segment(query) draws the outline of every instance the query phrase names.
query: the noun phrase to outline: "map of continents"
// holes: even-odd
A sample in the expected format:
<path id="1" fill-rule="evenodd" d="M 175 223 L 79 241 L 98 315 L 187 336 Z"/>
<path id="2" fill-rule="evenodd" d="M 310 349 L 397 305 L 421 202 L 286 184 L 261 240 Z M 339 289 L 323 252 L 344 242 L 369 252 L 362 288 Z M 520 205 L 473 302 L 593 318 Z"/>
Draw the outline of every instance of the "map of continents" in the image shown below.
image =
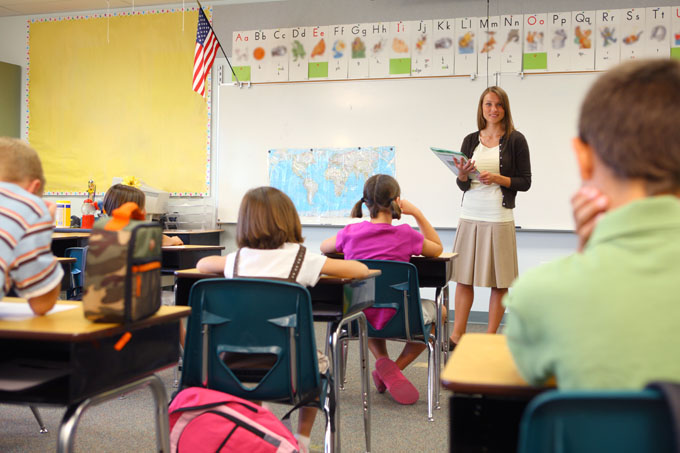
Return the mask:
<path id="1" fill-rule="evenodd" d="M 375 173 L 395 175 L 394 159 L 395 155 L 394 146 L 382 147 L 291 149 L 275 149 L 269 151 L 269 184 L 283 191 L 292 199 L 301 217 L 348 217 L 352 207 L 362 196 L 364 181 Z"/>

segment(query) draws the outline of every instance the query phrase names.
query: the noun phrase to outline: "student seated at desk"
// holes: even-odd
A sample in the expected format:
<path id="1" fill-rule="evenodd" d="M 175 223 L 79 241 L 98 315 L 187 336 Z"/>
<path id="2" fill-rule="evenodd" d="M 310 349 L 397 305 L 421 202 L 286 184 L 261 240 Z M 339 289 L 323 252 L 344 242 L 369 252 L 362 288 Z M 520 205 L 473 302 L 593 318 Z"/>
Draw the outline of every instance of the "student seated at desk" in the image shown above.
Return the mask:
<path id="1" fill-rule="evenodd" d="M 325 240 L 320 246 L 323 253 L 343 252 L 348 259 L 373 259 L 403 261 L 408 262 L 412 255 L 439 256 L 443 249 L 439 236 L 420 210 L 411 203 L 400 198 L 400 188 L 398 182 L 390 175 L 375 175 L 366 180 L 361 200 L 356 203 L 351 212 L 352 217 L 362 218 L 362 203 L 367 205 L 372 220 L 346 226 L 335 236 Z M 385 339 L 369 338 L 368 345 L 376 360 L 376 369 L 372 374 L 374 382 L 379 393 L 384 393 L 386 389 L 397 403 L 407 405 L 416 403 L 419 398 L 419 392 L 411 382 L 401 372 L 426 349 L 426 345 L 420 342 L 410 342 L 406 343 L 399 357 L 394 361 L 390 360 Z M 394 314 L 395 309 L 379 308 L 369 308 L 364 311 L 369 322 L 377 329 L 381 329 Z M 421 299 L 424 324 L 430 324 L 435 321 L 437 309 L 434 301 Z M 414 216 L 421 232 L 415 230 L 406 224 L 394 226 L 392 220 L 401 218 L 401 213 Z M 446 310 L 444 306 L 442 316 L 446 317 Z"/>
<path id="2" fill-rule="evenodd" d="M 261 187 L 250 190 L 246 193 L 241 203 L 238 216 L 236 235 L 238 250 L 226 256 L 211 256 L 203 258 L 196 264 L 199 272 L 224 273 L 226 278 L 247 277 L 273 278 L 293 281 L 305 286 L 314 286 L 322 273 L 341 277 L 356 278 L 366 277 L 369 272 L 367 266 L 360 262 L 333 259 L 308 251 L 302 246 L 303 240 L 300 219 L 292 202 L 288 196 L 279 190 L 271 187 Z M 301 408 L 297 438 L 303 451 L 307 452 L 309 448 L 309 439 L 317 409 L 308 407 Z M 322 373 L 328 368 L 328 358 L 319 352 L 319 368 Z"/>
<path id="3" fill-rule="evenodd" d="M 143 212 L 145 209 L 145 195 L 143 191 L 134 187 L 122 184 L 115 184 L 108 189 L 104 197 L 102 205 L 103 212 L 107 215 L 126 202 L 135 202 Z M 174 246 L 183 245 L 183 241 L 178 236 L 172 236 L 162 235 L 162 246 Z"/>
<path id="4" fill-rule="evenodd" d="M 38 315 L 46 314 L 54 305 L 59 295 L 63 271 L 51 251 L 52 234 L 54 227 L 54 215 L 56 207 L 53 203 L 48 203 L 39 198 L 44 190 L 45 180 L 40 160 L 36 151 L 23 141 L 6 137 L 0 137 L 0 300 L 12 286 L 19 296 L 27 299 L 32 310 Z"/>
<path id="5" fill-rule="evenodd" d="M 680 131 L 676 114 L 680 103 L 680 61 L 660 60 L 638 60 L 620 65 L 601 76 L 590 89 L 582 105 L 578 127 L 580 135 L 572 141 L 584 188 L 573 198 L 577 228 L 585 245 L 581 252 L 528 271 L 517 280 L 504 302 L 509 311 L 505 332 L 510 350 L 521 374 L 529 383 L 539 384 L 552 375 L 561 389 L 640 389 L 651 380 L 680 380 L 680 331 L 677 327 L 680 316 L 680 200 Z"/>

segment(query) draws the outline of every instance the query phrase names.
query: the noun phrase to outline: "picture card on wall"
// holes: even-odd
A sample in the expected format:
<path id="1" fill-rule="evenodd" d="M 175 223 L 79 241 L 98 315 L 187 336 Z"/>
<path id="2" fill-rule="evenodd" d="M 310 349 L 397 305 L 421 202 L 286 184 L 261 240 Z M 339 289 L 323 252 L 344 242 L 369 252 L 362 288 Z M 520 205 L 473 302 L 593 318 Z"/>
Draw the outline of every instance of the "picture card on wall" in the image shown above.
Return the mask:
<path id="1" fill-rule="evenodd" d="M 618 64 L 620 60 L 620 20 L 621 10 L 597 10 L 596 17 L 596 33 L 595 70 L 606 70 Z"/>
<path id="2" fill-rule="evenodd" d="M 301 81 L 308 80 L 308 75 L 309 71 L 308 67 L 310 50 L 307 40 L 308 35 L 310 32 L 308 27 L 293 27 L 290 32 L 291 40 L 289 56 L 289 81 Z"/>
<path id="3" fill-rule="evenodd" d="M 521 72 L 522 68 L 523 15 L 505 15 L 501 17 L 500 39 L 498 39 L 500 45 L 501 61 L 500 67 L 501 72 Z"/>
<path id="4" fill-rule="evenodd" d="M 432 21 L 433 27 L 432 36 L 433 46 L 432 50 L 433 60 L 432 75 L 438 76 L 454 74 L 455 50 L 456 47 L 455 42 L 456 38 L 455 31 L 455 19 L 436 19 Z"/>
<path id="5" fill-rule="evenodd" d="M 546 48 L 547 22 L 547 14 L 544 13 L 540 14 L 534 14 L 524 15 L 524 38 L 523 69 L 530 72 L 543 71 L 547 70 L 547 52 Z"/>
<path id="6" fill-rule="evenodd" d="M 572 11 L 566 12 L 552 13 L 548 14 L 548 31 L 547 36 L 548 70 L 557 72 L 562 71 L 568 71 L 571 69 L 570 58 L 573 52 L 574 40 L 572 34 L 574 29 L 571 27 L 572 15 Z"/>
<path id="7" fill-rule="evenodd" d="M 327 45 L 328 37 L 328 31 L 330 27 L 326 26 L 309 27 L 309 34 L 306 40 L 308 44 L 307 48 L 311 49 L 308 64 L 308 76 L 310 80 L 315 79 L 327 79 L 329 74 L 329 58 L 330 50 Z"/>
<path id="8" fill-rule="evenodd" d="M 367 41 L 367 47 L 369 62 L 369 78 L 384 78 L 389 76 L 390 64 L 389 46 L 390 46 L 390 22 L 369 23 Z"/>
<path id="9" fill-rule="evenodd" d="M 671 7 L 650 7 L 646 9 L 646 26 L 645 53 L 646 57 L 655 57 L 668 58 L 670 54 L 671 26 L 670 28 Z"/>
<path id="10" fill-rule="evenodd" d="M 351 54 L 351 32 L 350 34 L 351 25 L 337 25 L 329 27 L 328 42 L 330 47 L 328 75 L 329 79 L 336 79 L 338 80 L 347 79 L 348 75 L 348 65 Z"/>
<path id="11" fill-rule="evenodd" d="M 571 62 L 571 70 L 576 71 L 583 71 L 594 70 L 595 66 L 595 25 L 596 11 L 573 11 L 572 16 L 573 42 L 572 53 L 570 60 Z"/>
<path id="12" fill-rule="evenodd" d="M 390 33 L 388 54 L 390 59 L 389 66 L 389 75 L 393 77 L 402 77 L 411 75 L 411 65 L 412 61 L 411 54 L 411 36 L 412 32 L 415 27 L 415 22 L 409 21 L 390 22 Z"/>
<path id="13" fill-rule="evenodd" d="M 367 38 L 371 24 L 355 24 L 350 28 L 351 50 L 351 57 L 348 63 L 348 77 L 351 79 L 360 79 L 369 77 L 369 64 L 367 44 Z"/>
<path id="14" fill-rule="evenodd" d="M 680 7 L 672 7 L 671 12 L 671 48 L 670 50 L 671 58 L 680 59 Z"/>
<path id="15" fill-rule="evenodd" d="M 271 73 L 268 80 L 274 82 L 288 81 L 289 55 L 290 39 L 291 29 L 273 29 L 269 31 L 269 36 L 264 47 L 270 57 L 270 69 Z"/>
<path id="16" fill-rule="evenodd" d="M 622 10 L 620 22 L 621 38 L 620 61 L 640 58 L 644 56 L 645 52 L 645 42 L 648 32 L 646 28 L 646 10 L 643 8 L 632 8 Z"/>
<path id="17" fill-rule="evenodd" d="M 252 40 L 252 32 L 246 31 L 239 31 L 232 34 L 232 58 L 231 60 L 233 69 L 239 81 L 251 81 L 250 45 Z M 231 77 L 232 81 L 237 80 L 232 73 Z"/>
<path id="18" fill-rule="evenodd" d="M 478 34 L 478 18 L 474 17 L 456 18 L 455 27 L 456 34 L 455 47 L 455 66 L 454 71 L 456 75 L 468 75 L 477 74 L 477 61 L 478 43 L 479 39 Z"/>
<path id="19" fill-rule="evenodd" d="M 478 56 L 478 75 L 483 76 L 493 74 L 500 72 L 500 52 L 501 44 L 499 43 L 500 37 L 500 16 L 492 16 L 490 17 L 482 17 L 478 18 L 479 47 Z"/>
<path id="20" fill-rule="evenodd" d="M 250 56 L 251 60 L 251 80 L 255 83 L 269 82 L 272 78 L 272 58 L 269 52 L 271 45 L 271 30 L 255 30 L 253 33 L 253 39 Z"/>
<path id="21" fill-rule="evenodd" d="M 411 34 L 411 76 L 429 76 L 433 74 L 433 20 L 413 21 L 413 28 Z"/>

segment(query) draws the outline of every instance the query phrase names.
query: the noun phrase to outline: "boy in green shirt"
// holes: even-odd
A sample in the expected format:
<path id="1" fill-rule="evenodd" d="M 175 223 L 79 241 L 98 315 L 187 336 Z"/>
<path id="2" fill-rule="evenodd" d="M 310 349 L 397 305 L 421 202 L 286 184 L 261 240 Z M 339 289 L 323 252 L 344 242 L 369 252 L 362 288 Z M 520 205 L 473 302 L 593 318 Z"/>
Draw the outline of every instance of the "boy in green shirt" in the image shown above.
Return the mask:
<path id="1" fill-rule="evenodd" d="M 680 331 L 677 327 L 680 312 L 680 202 L 676 197 L 680 192 L 680 131 L 677 114 L 680 103 L 680 62 L 672 60 L 643 60 L 623 64 L 602 75 L 589 90 L 581 109 L 578 135 L 573 145 L 584 187 L 573 199 L 574 211 L 582 252 L 528 271 L 517 280 L 503 302 L 509 310 L 506 333 L 509 346 L 521 375 L 531 384 L 539 384 L 554 375 L 561 389 L 633 389 L 642 387 L 651 380 L 680 380 Z"/>

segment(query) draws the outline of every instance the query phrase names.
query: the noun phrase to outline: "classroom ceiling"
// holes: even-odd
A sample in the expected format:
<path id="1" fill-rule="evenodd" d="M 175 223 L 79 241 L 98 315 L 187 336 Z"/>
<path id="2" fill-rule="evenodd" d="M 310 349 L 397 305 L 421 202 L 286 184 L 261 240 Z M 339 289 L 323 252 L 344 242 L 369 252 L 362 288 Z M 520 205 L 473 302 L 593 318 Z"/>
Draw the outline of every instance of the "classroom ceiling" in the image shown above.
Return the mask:
<path id="1" fill-rule="evenodd" d="M 104 10 L 110 7 L 112 9 L 169 5 L 175 6 L 185 4 L 187 8 L 196 6 L 196 2 L 188 0 L 184 2 L 180 1 L 164 0 L 44 0 L 0 0 L 0 17 L 13 16 L 45 14 L 56 14 L 80 11 Z M 223 4 L 252 3 L 273 0 L 218 0 L 216 1 L 202 1 L 203 6 L 213 6 Z"/>

